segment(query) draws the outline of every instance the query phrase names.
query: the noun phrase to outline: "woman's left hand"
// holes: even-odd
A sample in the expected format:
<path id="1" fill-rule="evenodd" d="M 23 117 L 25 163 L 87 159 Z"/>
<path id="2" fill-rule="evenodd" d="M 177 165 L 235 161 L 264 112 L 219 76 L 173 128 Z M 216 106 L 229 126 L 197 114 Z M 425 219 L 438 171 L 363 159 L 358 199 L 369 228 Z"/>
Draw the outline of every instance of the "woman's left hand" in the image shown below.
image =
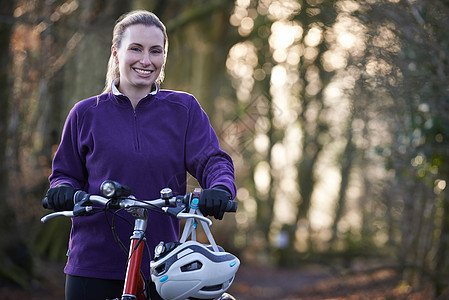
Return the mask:
<path id="1" fill-rule="evenodd" d="M 227 206 L 229 200 L 231 200 L 231 194 L 226 187 L 222 186 L 217 186 L 211 189 L 204 189 L 201 194 L 199 201 L 199 208 L 203 215 L 208 216 L 214 216 L 215 219 L 222 219 Z"/>

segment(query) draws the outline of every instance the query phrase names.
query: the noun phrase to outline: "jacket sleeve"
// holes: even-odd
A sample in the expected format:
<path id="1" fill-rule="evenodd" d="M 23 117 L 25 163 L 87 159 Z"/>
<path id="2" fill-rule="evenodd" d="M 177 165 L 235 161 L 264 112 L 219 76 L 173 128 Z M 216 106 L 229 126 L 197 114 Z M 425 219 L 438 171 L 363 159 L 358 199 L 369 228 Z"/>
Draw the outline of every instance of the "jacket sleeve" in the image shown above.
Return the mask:
<path id="1" fill-rule="evenodd" d="M 79 130 L 81 121 L 79 112 L 76 105 L 70 112 L 66 120 L 63 130 L 61 141 L 53 160 L 52 169 L 52 173 L 49 178 L 51 188 L 61 184 L 68 184 L 77 189 L 84 189 L 87 178 L 87 173 L 85 165 L 85 154 L 82 152 L 80 143 Z"/>
<path id="2" fill-rule="evenodd" d="M 216 134 L 212 127 L 206 114 L 202 109 L 194 97 L 189 108 L 189 120 L 186 134 L 185 157 L 186 167 L 189 173 L 197 179 L 202 188 L 211 188 L 218 185 L 222 185 L 229 189 L 234 199 L 236 194 L 234 167 L 231 157 L 220 148 L 219 142 Z"/>

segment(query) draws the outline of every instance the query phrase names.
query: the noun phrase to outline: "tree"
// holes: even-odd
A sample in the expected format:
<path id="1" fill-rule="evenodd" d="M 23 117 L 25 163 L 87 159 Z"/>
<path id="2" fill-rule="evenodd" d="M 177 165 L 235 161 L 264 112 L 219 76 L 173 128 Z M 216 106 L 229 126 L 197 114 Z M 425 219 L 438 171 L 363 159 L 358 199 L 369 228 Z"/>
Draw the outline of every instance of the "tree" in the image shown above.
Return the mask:
<path id="1" fill-rule="evenodd" d="M 448 108 L 447 77 L 449 73 L 447 51 L 448 45 L 447 26 L 448 6 L 441 1 L 402 1 L 398 3 L 380 3 L 364 6 L 357 16 L 369 25 L 370 38 L 367 43 L 370 47 L 363 65 L 367 71 L 362 78 L 366 94 L 379 103 L 373 110 L 382 114 L 385 119 L 389 120 L 388 134 L 391 141 L 377 146 L 377 151 L 385 161 L 386 168 L 394 173 L 395 193 L 402 203 L 403 209 L 397 220 L 401 236 L 398 256 L 402 258 L 404 280 L 417 287 L 422 283 L 426 274 L 433 274 L 436 297 L 442 293 L 444 285 L 440 278 L 447 278 L 447 254 L 447 204 L 446 187 L 447 169 L 441 162 L 447 160 L 447 151 L 443 150 L 447 141 L 443 137 L 448 134 Z"/>
<path id="2" fill-rule="evenodd" d="M 27 247 L 20 236 L 16 221 L 16 215 L 12 209 L 9 185 L 9 175 L 8 171 L 9 167 L 7 158 L 8 142 L 8 119 L 11 95 L 12 90 L 11 83 L 14 79 L 10 77 L 12 66 L 10 48 L 10 44 L 14 22 L 13 14 L 14 8 L 14 1 L 3 1 L 0 7 L 0 14 L 2 18 L 0 21 L 0 62 L 2 66 L 0 73 L 0 106 L 2 107 L 0 115 L 0 203 L 2 208 L 0 214 L 0 220 L 2 220 L 1 232 L 0 253 L 2 253 L 0 261 L 0 277 L 8 280 L 25 287 L 29 278 L 29 274 L 32 268 L 31 258 Z"/>

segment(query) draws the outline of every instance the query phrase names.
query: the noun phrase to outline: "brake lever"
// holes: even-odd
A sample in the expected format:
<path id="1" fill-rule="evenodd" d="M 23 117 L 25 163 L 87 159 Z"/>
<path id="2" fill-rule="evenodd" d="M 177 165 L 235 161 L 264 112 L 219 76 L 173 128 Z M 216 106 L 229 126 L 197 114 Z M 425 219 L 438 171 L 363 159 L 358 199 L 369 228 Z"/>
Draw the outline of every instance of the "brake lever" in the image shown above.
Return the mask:
<path id="1" fill-rule="evenodd" d="M 176 207 L 163 207 L 162 210 L 168 214 L 174 217 L 176 217 L 180 214 L 185 210 L 185 206 L 183 207 L 178 206 Z"/>
<path id="2" fill-rule="evenodd" d="M 41 218 L 41 222 L 44 223 L 49 220 L 50 220 L 59 216 L 72 217 L 84 215 L 89 215 L 93 209 L 93 207 L 91 206 L 86 206 L 80 207 L 82 206 L 76 207 L 76 205 L 73 211 L 64 211 L 54 212 L 47 215 Z"/>
<path id="3" fill-rule="evenodd" d="M 41 222 L 44 223 L 49 220 L 50 220 L 59 216 L 72 217 L 74 216 L 73 211 L 60 211 L 58 212 L 54 212 L 44 216 L 44 217 L 41 218 Z"/>
<path id="4" fill-rule="evenodd" d="M 176 217 L 180 219 L 187 219 L 192 218 L 200 220 L 205 222 L 210 226 L 212 226 L 212 221 L 208 218 L 201 215 L 188 213 L 179 213 Z"/>

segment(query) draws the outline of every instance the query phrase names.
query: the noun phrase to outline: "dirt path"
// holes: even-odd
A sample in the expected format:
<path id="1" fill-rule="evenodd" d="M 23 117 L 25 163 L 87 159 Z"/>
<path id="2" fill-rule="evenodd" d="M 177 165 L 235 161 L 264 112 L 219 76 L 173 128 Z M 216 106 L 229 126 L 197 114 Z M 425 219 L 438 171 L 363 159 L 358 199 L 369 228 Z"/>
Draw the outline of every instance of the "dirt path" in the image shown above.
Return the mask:
<path id="1" fill-rule="evenodd" d="M 236 278 L 229 291 L 237 300 L 263 300 L 267 299 L 286 300 L 321 300 L 325 299 L 340 300 L 366 300 L 377 299 L 406 300 L 410 299 L 417 300 L 426 300 L 433 299 L 430 286 L 425 286 L 421 291 L 414 291 L 412 287 L 401 282 L 400 278 L 392 269 L 381 269 L 371 272 L 361 272 L 345 276 L 332 273 L 328 270 L 318 267 L 310 267 L 303 269 L 292 270 L 265 268 L 258 268 L 241 266 Z M 449 300 L 449 295 L 436 299 L 439 300 Z"/>
<path id="2" fill-rule="evenodd" d="M 235 280 L 229 291 L 237 300 L 274 299 L 290 299 L 296 295 L 302 290 L 326 278 L 330 278 L 331 274 L 323 270 L 315 269 L 293 270 L 241 266 L 238 272 Z"/>

